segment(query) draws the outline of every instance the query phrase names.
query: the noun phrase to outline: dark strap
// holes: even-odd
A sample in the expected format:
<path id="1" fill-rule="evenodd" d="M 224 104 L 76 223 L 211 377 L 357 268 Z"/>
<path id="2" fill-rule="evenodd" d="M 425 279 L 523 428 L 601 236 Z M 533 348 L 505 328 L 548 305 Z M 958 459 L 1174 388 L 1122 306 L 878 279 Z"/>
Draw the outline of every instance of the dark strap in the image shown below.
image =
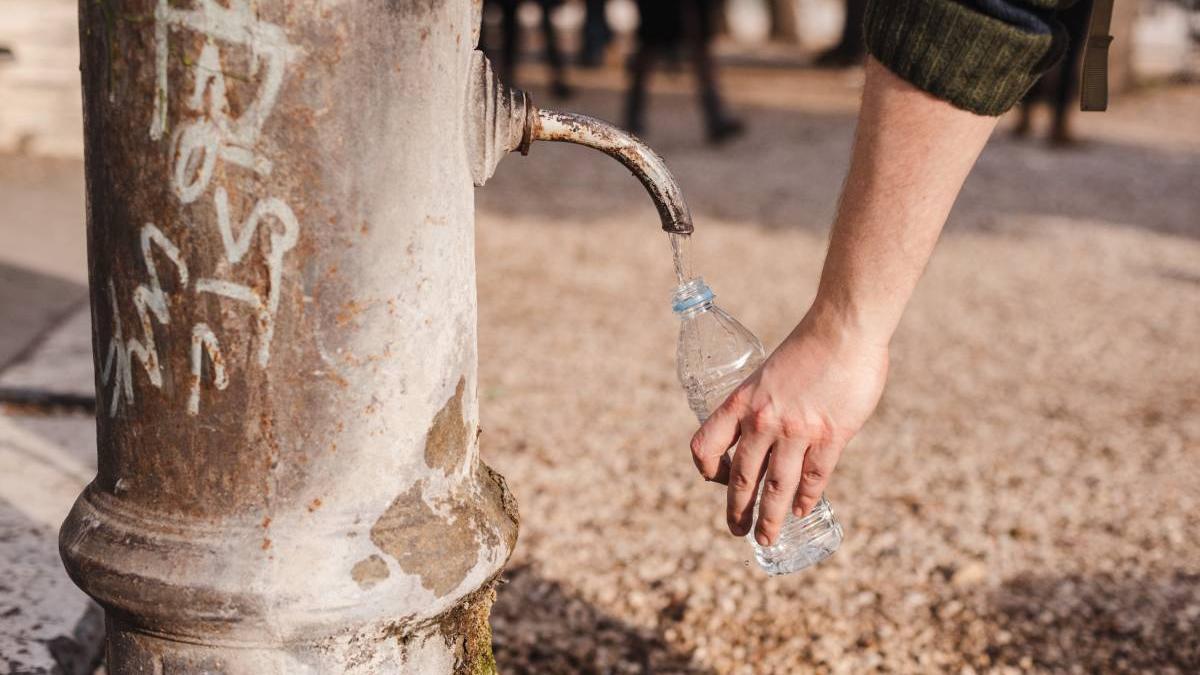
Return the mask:
<path id="1" fill-rule="evenodd" d="M 1090 18 L 1090 23 L 1082 61 L 1081 92 L 1081 111 L 1103 111 L 1107 109 L 1108 95 L 1108 50 L 1113 39 L 1110 29 L 1114 0 L 1094 0 Z"/>

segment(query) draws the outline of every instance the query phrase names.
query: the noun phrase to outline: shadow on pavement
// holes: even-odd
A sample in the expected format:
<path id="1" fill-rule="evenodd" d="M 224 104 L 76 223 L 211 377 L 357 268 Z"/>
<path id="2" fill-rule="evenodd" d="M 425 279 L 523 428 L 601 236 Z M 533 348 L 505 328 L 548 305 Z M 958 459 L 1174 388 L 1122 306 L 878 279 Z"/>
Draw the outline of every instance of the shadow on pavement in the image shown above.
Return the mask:
<path id="1" fill-rule="evenodd" d="M 87 289 L 84 285 L 0 261 L 0 372 L 19 361 L 31 352 L 43 336 L 87 301 Z"/>
<path id="2" fill-rule="evenodd" d="M 492 612 L 493 641 L 495 654 L 501 672 L 538 674 L 669 673 L 708 674 L 714 672 L 691 663 L 691 655 L 680 651 L 670 645 L 658 630 L 635 627 L 609 615 L 588 603 L 557 582 L 541 577 L 532 566 L 525 564 L 507 569 L 497 590 L 497 601 Z M 661 621 L 670 621 L 670 616 L 664 616 Z"/>

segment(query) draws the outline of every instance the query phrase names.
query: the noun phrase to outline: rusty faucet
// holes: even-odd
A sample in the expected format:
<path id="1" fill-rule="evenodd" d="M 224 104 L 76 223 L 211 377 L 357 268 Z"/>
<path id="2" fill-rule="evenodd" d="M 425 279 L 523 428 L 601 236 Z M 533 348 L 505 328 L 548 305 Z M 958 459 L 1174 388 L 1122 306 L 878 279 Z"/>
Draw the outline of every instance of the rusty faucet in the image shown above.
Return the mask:
<path id="1" fill-rule="evenodd" d="M 601 151 L 622 163 L 642 183 L 656 206 L 663 230 L 668 233 L 690 235 L 693 231 L 691 215 L 677 182 L 661 157 L 637 137 L 603 120 L 581 114 L 538 109 L 527 93 L 505 86 L 495 75 L 487 58 L 476 50 L 473 67 L 472 113 L 467 119 L 477 127 L 466 135 L 473 140 L 472 175 L 477 186 L 482 186 L 491 175 L 504 155 L 514 150 L 526 156 L 533 142 L 538 140 L 574 143 Z"/>

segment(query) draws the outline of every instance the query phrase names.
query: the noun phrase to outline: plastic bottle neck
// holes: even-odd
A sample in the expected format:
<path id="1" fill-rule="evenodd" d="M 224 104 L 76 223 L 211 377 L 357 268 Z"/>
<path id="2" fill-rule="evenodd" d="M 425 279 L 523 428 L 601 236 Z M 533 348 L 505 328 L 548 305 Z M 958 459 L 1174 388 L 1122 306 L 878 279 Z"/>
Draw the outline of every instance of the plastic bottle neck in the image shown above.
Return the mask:
<path id="1" fill-rule="evenodd" d="M 682 319 L 708 310 L 712 308 L 715 295 L 711 289 L 702 278 L 698 277 L 686 282 L 677 287 L 672 296 L 672 311 Z"/>

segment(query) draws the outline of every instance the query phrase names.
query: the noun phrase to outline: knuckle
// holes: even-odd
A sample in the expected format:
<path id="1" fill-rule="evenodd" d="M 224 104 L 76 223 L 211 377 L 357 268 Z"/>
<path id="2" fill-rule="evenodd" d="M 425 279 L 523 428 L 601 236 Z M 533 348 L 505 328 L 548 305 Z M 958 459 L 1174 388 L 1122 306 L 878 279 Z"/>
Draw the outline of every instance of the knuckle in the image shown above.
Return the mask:
<path id="1" fill-rule="evenodd" d="M 780 480 L 768 478 L 764 481 L 763 488 L 763 496 L 765 497 L 769 496 L 773 497 L 782 495 L 784 492 L 784 486 Z"/>
<path id="2" fill-rule="evenodd" d="M 697 431 L 690 441 L 690 451 L 694 456 L 699 458 L 704 456 L 704 435 L 702 429 L 701 431 Z"/>
<path id="3" fill-rule="evenodd" d="M 743 471 L 735 471 L 731 473 L 729 484 L 732 489 L 740 491 L 750 489 L 753 485 L 753 478 L 747 473 Z"/>
<path id="4" fill-rule="evenodd" d="M 807 425 L 804 424 L 803 420 L 791 415 L 786 415 L 781 417 L 779 422 L 780 430 L 780 436 L 788 440 L 792 440 L 803 437 L 806 431 Z"/>
<path id="5" fill-rule="evenodd" d="M 749 419 L 749 426 L 752 431 L 757 432 L 766 432 L 775 429 L 778 424 L 774 411 L 768 407 L 764 407 L 754 412 Z"/>
<path id="6" fill-rule="evenodd" d="M 745 387 L 738 387 L 729 395 L 721 407 L 726 409 L 731 412 L 741 408 L 747 403 L 748 392 Z"/>
<path id="7" fill-rule="evenodd" d="M 810 425 L 810 431 L 812 438 L 811 443 L 820 447 L 827 447 L 835 443 L 836 438 L 835 427 L 831 419 L 826 416 L 821 416 Z"/>
<path id="8" fill-rule="evenodd" d="M 813 467 L 804 469 L 801 478 L 802 483 L 810 485 L 816 485 L 822 483 L 829 475 L 827 471 L 822 468 Z"/>
<path id="9" fill-rule="evenodd" d="M 834 440 L 834 435 L 831 429 L 824 425 L 818 425 L 814 427 L 810 433 L 810 443 L 816 447 L 826 448 L 833 444 Z"/>

